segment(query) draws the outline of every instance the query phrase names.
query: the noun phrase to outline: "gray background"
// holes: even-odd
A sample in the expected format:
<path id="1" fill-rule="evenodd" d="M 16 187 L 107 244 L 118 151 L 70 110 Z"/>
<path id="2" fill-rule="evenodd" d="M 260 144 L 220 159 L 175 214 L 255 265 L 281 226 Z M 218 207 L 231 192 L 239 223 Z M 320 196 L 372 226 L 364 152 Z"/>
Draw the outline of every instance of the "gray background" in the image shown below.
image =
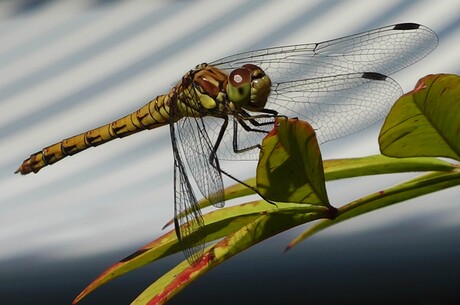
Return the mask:
<path id="1" fill-rule="evenodd" d="M 70 1 L 0 1 L 0 304 L 67 304 L 95 277 L 107 267 L 162 234 L 161 227 L 173 214 L 173 166 L 168 127 L 146 132 L 94 148 L 42 170 L 39 174 L 23 177 L 12 174 L 25 158 L 43 147 L 113 120 L 143 105 L 158 94 L 163 94 L 189 69 L 200 63 L 242 51 L 286 44 L 322 41 L 398 22 L 417 22 L 427 25 L 439 34 L 439 47 L 424 60 L 393 76 L 408 92 L 419 78 L 429 73 L 459 73 L 460 1 L 257 1 Z M 454 304 L 459 296 L 460 212 L 458 187 L 363 216 L 322 233 L 285 254 L 280 253 L 287 243 L 305 228 L 297 228 L 259 245 L 217 268 L 182 292 L 172 303 L 239 304 L 376 304 L 381 303 Z M 177 255 L 117 280 L 92 294 L 80 304 L 127 304 L 151 282 L 184 258 Z M 339 206 L 367 193 L 387 187 L 414 176 L 406 174 L 334 182 L 327 185 L 332 203 Z M 378 153 L 376 139 L 381 122 L 363 132 L 325 144 L 323 148 L 323 158 L 362 156 Z M 253 163 L 242 162 L 233 169 L 240 178 L 253 176 Z"/>

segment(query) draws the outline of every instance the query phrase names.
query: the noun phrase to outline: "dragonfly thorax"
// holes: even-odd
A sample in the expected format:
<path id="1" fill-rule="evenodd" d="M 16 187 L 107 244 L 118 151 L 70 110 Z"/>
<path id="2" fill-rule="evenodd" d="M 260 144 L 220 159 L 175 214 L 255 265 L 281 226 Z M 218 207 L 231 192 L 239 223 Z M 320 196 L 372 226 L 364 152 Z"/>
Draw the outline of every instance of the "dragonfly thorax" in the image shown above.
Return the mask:
<path id="1" fill-rule="evenodd" d="M 228 75 L 221 70 L 204 63 L 199 65 L 193 70 L 190 73 L 193 79 L 193 87 L 197 98 L 201 107 L 203 107 L 206 112 L 214 110 L 219 111 L 225 101 L 225 91 Z"/>

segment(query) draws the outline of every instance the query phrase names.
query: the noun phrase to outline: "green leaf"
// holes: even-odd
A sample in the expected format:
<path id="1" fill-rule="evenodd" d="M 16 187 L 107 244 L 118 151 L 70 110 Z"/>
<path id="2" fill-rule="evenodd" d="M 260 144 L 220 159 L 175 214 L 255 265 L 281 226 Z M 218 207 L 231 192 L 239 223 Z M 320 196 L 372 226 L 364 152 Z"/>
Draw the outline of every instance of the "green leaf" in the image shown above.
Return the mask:
<path id="1" fill-rule="evenodd" d="M 451 187 L 460 185 L 460 168 L 456 168 L 449 172 L 437 172 L 426 174 L 395 186 L 361 198 L 339 208 L 338 209 L 337 217 L 333 220 L 326 219 L 319 222 L 309 228 L 293 240 L 288 246 L 286 250 L 291 248 L 303 240 L 318 232 L 338 223 L 387 206 L 430 193 Z"/>
<path id="2" fill-rule="evenodd" d="M 257 188 L 264 197 L 270 200 L 281 202 L 290 202 L 305 203 L 330 207 L 326 191 L 323 167 L 321 155 L 313 128 L 308 123 L 294 119 L 288 119 L 280 118 L 276 121 L 279 125 L 274 128 L 263 141 L 257 169 Z"/>
<path id="3" fill-rule="evenodd" d="M 455 168 L 451 163 L 432 157 L 397 158 L 388 157 L 381 155 L 373 155 L 369 156 L 356 158 L 349 158 L 325 160 L 323 162 L 325 178 L 326 181 L 370 175 L 408 172 L 423 171 L 449 171 Z M 238 195 L 233 198 L 254 194 L 252 190 L 238 183 L 226 188 L 225 193 L 227 193 L 227 188 L 231 190 L 244 188 L 246 192 L 238 192 Z M 252 187 L 256 187 L 256 178 L 254 177 L 243 181 Z"/>
<path id="4" fill-rule="evenodd" d="M 173 229 L 139 249 L 106 270 L 101 274 L 80 293 L 73 302 L 74 305 L 97 288 L 126 273 L 146 265 L 162 258 L 183 251 L 179 242 L 174 229 Z M 236 206 L 214 211 L 203 216 L 206 224 L 205 229 L 208 234 L 207 239 L 208 242 L 222 237 L 240 228 L 257 217 L 261 211 L 266 211 L 275 207 L 261 200 L 255 202 L 247 203 Z"/>
<path id="5" fill-rule="evenodd" d="M 400 158 L 393 158 L 379 155 L 355 158 L 324 160 L 325 175 L 326 181 L 372 175 L 409 172 L 424 171 L 449 171 L 455 169 L 455 166 L 448 162 L 436 158 L 428 157 Z"/>
<path id="6" fill-rule="evenodd" d="M 210 270 L 231 257 L 264 240 L 277 234 L 293 227 L 325 216 L 326 210 L 324 209 L 322 214 L 317 212 L 303 213 L 294 213 L 286 214 L 280 213 L 262 214 L 249 223 L 212 246 L 206 249 L 201 261 L 194 266 L 190 266 L 186 260 L 168 272 L 152 284 L 145 290 L 133 301 L 132 305 L 155 305 L 164 304 L 175 295 L 195 280 Z"/>
<path id="7" fill-rule="evenodd" d="M 254 190 L 240 183 L 235 184 L 230 186 L 224 189 L 224 197 L 225 201 L 229 201 L 229 200 L 246 196 L 254 194 Z M 200 209 L 202 210 L 212 205 L 206 198 L 202 198 L 198 203 Z M 169 226 L 174 224 L 174 219 L 172 218 L 161 228 L 164 229 Z M 245 182 L 249 185 L 255 187 L 254 178 L 252 178 Z M 191 212 L 191 208 L 178 215 L 180 217 Z"/>
<path id="8" fill-rule="evenodd" d="M 207 234 L 207 243 L 219 239 L 235 232 L 246 226 L 262 215 L 277 214 L 308 214 L 312 218 L 314 214 L 316 219 L 324 216 L 329 211 L 326 208 L 312 205 L 300 205 L 292 203 L 280 203 L 275 206 L 263 200 L 258 200 L 220 209 L 202 215 L 206 224 L 204 228 Z M 77 296 L 73 303 L 74 305 L 97 288 L 118 277 L 128 272 L 146 265 L 159 259 L 176 253 L 181 251 L 182 249 L 176 237 L 175 230 L 174 229 L 144 246 L 112 266 L 105 271 L 100 275 Z"/>
<path id="9" fill-rule="evenodd" d="M 438 156 L 460 160 L 460 77 L 456 75 L 443 74 L 429 75 L 419 80 L 414 90 L 402 96 L 395 104 L 388 115 L 380 133 L 379 142 L 382 154 L 393 157 Z"/>

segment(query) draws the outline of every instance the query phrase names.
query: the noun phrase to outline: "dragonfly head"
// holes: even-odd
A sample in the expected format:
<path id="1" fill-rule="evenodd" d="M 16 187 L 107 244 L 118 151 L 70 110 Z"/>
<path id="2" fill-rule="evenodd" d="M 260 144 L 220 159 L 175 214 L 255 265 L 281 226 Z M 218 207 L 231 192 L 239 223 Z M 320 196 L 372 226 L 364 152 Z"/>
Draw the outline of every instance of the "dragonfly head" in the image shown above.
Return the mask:
<path id="1" fill-rule="evenodd" d="M 260 67 L 252 64 L 246 64 L 239 68 L 235 69 L 229 74 L 227 87 L 226 89 L 229 100 L 240 107 L 253 111 L 259 111 L 264 108 L 270 91 L 271 83 L 270 79 Z"/>

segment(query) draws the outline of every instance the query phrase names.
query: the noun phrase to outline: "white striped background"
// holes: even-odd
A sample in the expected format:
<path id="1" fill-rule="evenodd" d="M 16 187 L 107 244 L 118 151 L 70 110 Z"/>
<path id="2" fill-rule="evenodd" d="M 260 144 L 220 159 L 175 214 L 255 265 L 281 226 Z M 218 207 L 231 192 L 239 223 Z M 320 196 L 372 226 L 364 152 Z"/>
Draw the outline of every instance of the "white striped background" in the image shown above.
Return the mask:
<path id="1" fill-rule="evenodd" d="M 138 247 L 161 234 L 161 227 L 173 214 L 173 164 L 168 127 L 146 132 L 91 149 L 42 170 L 39 174 L 22 177 L 13 173 L 25 158 L 44 147 L 68 137 L 106 123 L 138 108 L 157 95 L 165 93 L 187 70 L 200 63 L 242 51 L 278 45 L 322 41 L 398 22 L 417 22 L 428 26 L 439 34 L 440 44 L 434 52 L 420 62 L 393 76 L 406 91 L 411 90 L 418 78 L 430 73 L 460 73 L 460 1 L 403 1 L 397 0 L 375 1 L 268 1 L 264 0 L 200 1 L 14 1 L 0 1 L 0 262 L 6 262 L 13 257 L 31 253 L 48 259 L 80 257 L 126 247 Z M 426 219 L 438 219 L 433 226 L 458 226 L 460 222 L 459 187 L 383 210 L 341 225 L 322 234 L 349 234 L 372 227 L 390 226 L 395 222 L 404 222 L 416 215 Z M 335 182 L 328 185 L 334 205 L 340 205 L 360 195 L 389 186 L 411 176 L 401 175 Z M 378 153 L 376 141 L 379 125 L 362 132 L 324 145 L 324 157 L 361 156 Z M 244 178 L 253 175 L 253 171 L 247 171 L 245 162 L 239 171 Z"/>

